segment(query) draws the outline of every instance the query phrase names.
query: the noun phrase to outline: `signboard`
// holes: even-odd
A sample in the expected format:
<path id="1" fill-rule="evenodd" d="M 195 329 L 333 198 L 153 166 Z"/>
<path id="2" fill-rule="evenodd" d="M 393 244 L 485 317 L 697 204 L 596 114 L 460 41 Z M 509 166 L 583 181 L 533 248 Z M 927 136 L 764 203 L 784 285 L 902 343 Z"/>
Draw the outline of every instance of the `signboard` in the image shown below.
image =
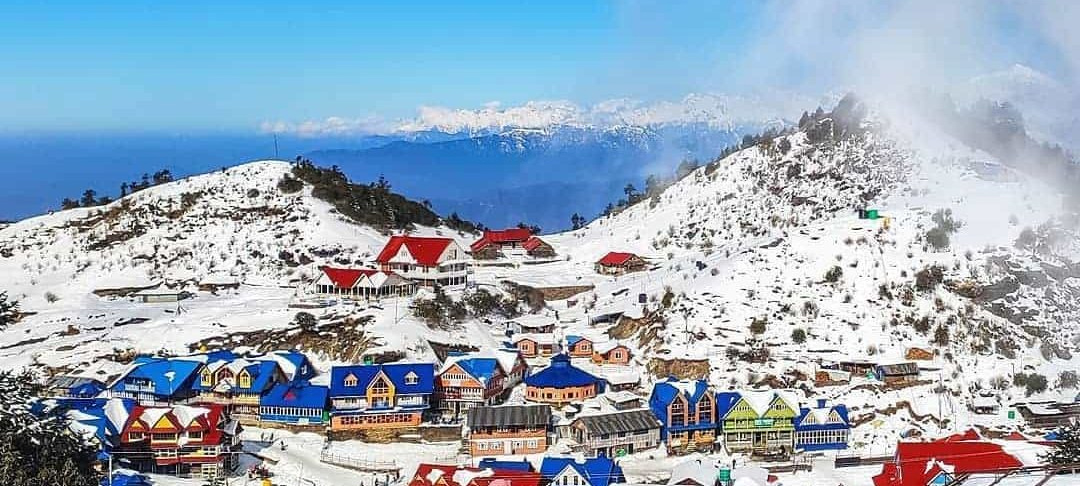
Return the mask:
<path id="1" fill-rule="evenodd" d="M 624 449 L 620 448 L 615 451 L 615 456 L 618 457 L 624 457 L 628 454 L 627 453 L 626 449 Z"/>
<path id="2" fill-rule="evenodd" d="M 720 468 L 718 472 L 718 480 L 722 482 L 726 483 L 731 481 L 731 470 L 726 468 Z"/>
<path id="3" fill-rule="evenodd" d="M 1008 418 L 1008 419 L 1013 420 L 1016 418 L 1016 411 L 1014 410 L 1009 410 L 1007 414 Z"/>
<path id="4" fill-rule="evenodd" d="M 374 356 L 364 356 L 363 359 L 363 363 L 366 365 L 373 365 L 374 363 Z"/>
<path id="5" fill-rule="evenodd" d="M 754 420 L 754 427 L 772 427 L 774 424 L 774 419 L 768 418 L 759 418 Z"/>

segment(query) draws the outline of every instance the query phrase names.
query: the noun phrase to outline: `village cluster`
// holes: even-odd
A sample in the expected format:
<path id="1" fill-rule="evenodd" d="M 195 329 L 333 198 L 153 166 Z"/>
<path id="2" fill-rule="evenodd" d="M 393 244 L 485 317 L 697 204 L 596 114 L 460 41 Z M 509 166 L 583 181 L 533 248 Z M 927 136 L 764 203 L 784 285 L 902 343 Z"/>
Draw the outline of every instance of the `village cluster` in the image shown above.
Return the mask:
<path id="1" fill-rule="evenodd" d="M 174 357 L 137 357 L 122 374 L 107 383 L 86 377 L 54 376 L 45 403 L 63 408 L 108 456 L 137 471 L 216 478 L 233 469 L 243 445 L 239 435 L 244 426 L 319 432 L 332 441 L 357 439 L 378 442 L 461 441 L 464 460 L 454 464 L 422 464 L 402 477 L 410 486 L 489 486 L 497 479 L 511 479 L 513 485 L 606 485 L 625 481 L 619 459 L 651 450 L 668 455 L 699 453 L 774 459 L 848 448 L 853 425 L 847 405 L 822 399 L 803 399 L 800 391 L 783 389 L 741 390 L 705 380 L 666 378 L 648 383 L 633 366 L 633 349 L 616 340 L 558 333 L 555 318 L 529 315 L 491 324 L 506 337 L 500 348 L 463 351 L 443 350 L 433 362 L 366 362 L 318 370 L 304 353 L 292 349 L 252 355 L 225 349 Z M 451 238 L 393 236 L 376 258 L 377 269 L 322 267 L 309 292 L 321 297 L 364 300 L 413 295 L 419 287 L 466 285 L 468 259 L 499 259 L 511 254 L 540 259 L 555 257 L 552 247 L 526 229 L 489 231 L 466 252 Z M 945 484 L 952 475 L 995 468 L 1023 467 L 1019 460 L 973 433 L 944 440 L 902 444 L 874 481 L 877 486 Z M 820 387 L 849 382 L 853 374 L 900 386 L 918 379 L 921 350 L 912 349 L 905 364 L 842 360 L 823 364 L 812 374 Z M 778 480 L 764 469 L 696 459 L 674 468 L 670 484 L 709 486 L 745 478 L 740 484 L 773 484 Z M 610 252 L 595 263 L 597 273 L 619 275 L 646 269 L 646 260 L 634 254 Z M 981 455 L 981 461 L 950 461 L 951 451 L 971 449 Z M 934 461 L 934 467 L 911 469 L 912 458 Z M 538 468 L 523 457 L 541 457 Z"/>

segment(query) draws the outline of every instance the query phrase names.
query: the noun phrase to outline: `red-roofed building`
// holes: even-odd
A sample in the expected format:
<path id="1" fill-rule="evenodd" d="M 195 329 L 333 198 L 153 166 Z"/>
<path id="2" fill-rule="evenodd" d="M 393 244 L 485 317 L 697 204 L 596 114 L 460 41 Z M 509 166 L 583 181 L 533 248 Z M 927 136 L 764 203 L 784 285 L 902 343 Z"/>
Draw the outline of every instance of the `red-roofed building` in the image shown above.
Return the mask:
<path id="1" fill-rule="evenodd" d="M 950 484 L 953 478 L 962 475 L 981 473 L 1005 473 L 1023 467 L 1021 461 L 1006 452 L 1000 445 L 976 440 L 964 440 L 958 437 L 951 437 L 952 441 L 946 440 L 931 442 L 903 442 L 897 445 L 894 461 L 883 464 L 882 472 L 873 478 L 874 486 L 921 486 Z"/>
<path id="2" fill-rule="evenodd" d="M 646 267 L 646 262 L 640 257 L 632 253 L 616 252 L 609 252 L 602 258 L 595 263 L 595 272 L 608 275 L 621 275 L 632 272 L 643 271 Z"/>
<path id="3" fill-rule="evenodd" d="M 511 254 L 524 254 L 536 258 L 548 258 L 556 256 L 553 247 L 532 234 L 531 230 L 524 228 L 513 228 L 502 230 L 486 230 L 481 238 L 472 244 L 470 248 L 473 258 L 484 260 L 491 260 L 501 258 Z"/>
<path id="4" fill-rule="evenodd" d="M 138 469 L 147 472 L 171 474 L 188 474 L 205 479 L 223 476 L 235 463 L 236 455 L 232 453 L 240 449 L 240 426 L 228 418 L 223 405 L 214 404 L 199 406 L 178 405 L 170 407 L 152 407 L 134 406 L 121 432 L 116 450 Z"/>
<path id="5" fill-rule="evenodd" d="M 391 296 L 409 296 L 415 293 L 417 285 L 413 282 L 395 273 L 372 269 L 356 269 L 336 268 L 325 266 L 320 268 L 321 274 L 312 287 L 314 293 L 326 297 L 340 297 L 358 300 L 374 300 Z"/>
<path id="6" fill-rule="evenodd" d="M 390 238 L 386 245 L 375 259 L 383 272 L 392 272 L 421 285 L 428 286 L 441 285 L 445 286 L 464 285 L 467 281 L 468 256 L 457 242 L 451 238 L 398 235 Z"/>
<path id="7" fill-rule="evenodd" d="M 467 468 L 455 466 L 420 464 L 412 479 L 407 485 L 412 486 L 540 486 L 543 480 L 539 473 L 523 471 L 512 469 Z"/>

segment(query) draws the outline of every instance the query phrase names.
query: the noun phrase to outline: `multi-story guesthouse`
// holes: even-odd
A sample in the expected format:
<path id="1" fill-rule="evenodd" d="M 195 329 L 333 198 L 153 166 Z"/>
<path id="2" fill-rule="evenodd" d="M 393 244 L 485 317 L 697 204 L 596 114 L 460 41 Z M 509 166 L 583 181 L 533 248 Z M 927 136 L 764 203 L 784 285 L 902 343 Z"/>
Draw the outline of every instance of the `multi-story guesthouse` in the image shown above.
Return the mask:
<path id="1" fill-rule="evenodd" d="M 592 344 L 593 349 L 592 362 L 603 365 L 628 365 L 632 356 L 630 349 L 626 346 L 616 341 L 604 341 Z"/>
<path id="2" fill-rule="evenodd" d="M 432 287 L 437 285 L 446 286 L 464 285 L 467 281 L 468 265 L 468 256 L 458 243 L 451 238 L 393 235 L 375 259 L 383 272 L 392 272 L 423 286 Z"/>
<path id="3" fill-rule="evenodd" d="M 474 406 L 483 405 L 491 405 L 502 401 L 512 388 L 507 372 L 496 357 L 481 356 L 477 354 L 451 353 L 436 374 L 435 383 L 435 398 L 439 411 L 456 416 Z"/>
<path id="4" fill-rule="evenodd" d="M 792 453 L 794 446 L 794 422 L 799 413 L 798 401 L 793 393 L 781 390 L 764 390 L 766 391 L 722 392 L 716 394 L 719 421 L 724 444 L 729 452 L 746 452 L 762 455 L 786 455 Z"/>
<path id="5" fill-rule="evenodd" d="M 647 265 L 644 259 L 632 253 L 618 252 L 609 252 L 596 262 L 594 266 L 597 273 L 608 275 L 620 275 L 645 270 Z"/>
<path id="6" fill-rule="evenodd" d="M 415 283 L 393 272 L 373 269 L 351 269 L 322 266 L 320 275 L 311 287 L 315 294 L 324 297 L 337 297 L 355 300 L 376 300 L 389 297 L 403 297 L 415 294 L 417 287 Z"/>
<path id="7" fill-rule="evenodd" d="M 546 405 L 530 405 L 528 406 L 496 406 L 492 407 L 482 406 L 469 409 L 467 417 L 467 441 L 470 452 L 474 457 L 544 453 L 549 446 L 549 435 L 552 419 L 551 408 Z"/>
<path id="8" fill-rule="evenodd" d="M 607 457 L 595 457 L 582 460 L 566 457 L 544 457 L 541 463 L 540 474 L 549 485 L 604 486 L 626 482 L 623 471 L 616 461 Z"/>
<path id="9" fill-rule="evenodd" d="M 659 447 L 661 424 L 649 409 L 637 409 L 577 415 L 570 424 L 570 433 L 573 440 L 577 445 L 574 449 L 590 456 L 617 457 Z"/>
<path id="10" fill-rule="evenodd" d="M 275 385 L 287 381 L 284 373 L 275 360 L 264 360 L 254 361 L 239 357 L 230 352 L 220 352 L 208 355 L 209 361 L 200 367 L 197 378 L 192 385 L 195 395 L 191 402 L 202 404 L 218 404 L 226 406 L 231 417 L 248 425 L 258 421 L 260 398 Z"/>
<path id="11" fill-rule="evenodd" d="M 200 407 L 176 405 L 169 407 L 153 407 L 135 406 L 127 417 L 115 450 L 134 467 L 142 471 L 175 474 L 189 474 L 201 478 L 212 478 L 224 475 L 235 463 L 240 445 L 239 435 L 240 429 L 236 422 L 229 420 L 223 406 L 211 405 Z"/>
<path id="12" fill-rule="evenodd" d="M 527 256 L 535 258 L 551 258 L 556 255 L 553 247 L 534 235 L 528 228 L 513 228 L 502 230 L 485 230 L 482 237 L 470 245 L 471 253 L 474 259 L 483 260 L 492 260 L 509 256 Z"/>
<path id="13" fill-rule="evenodd" d="M 131 398 L 143 405 L 164 405 L 181 402 L 192 398 L 195 393 L 192 386 L 198 375 L 197 371 L 203 363 L 204 358 L 171 358 L 137 357 L 124 373 L 111 383 L 105 393 L 107 398 Z"/>
<path id="14" fill-rule="evenodd" d="M 603 380 L 572 365 L 569 357 L 565 354 L 560 354 L 552 357 L 550 366 L 525 378 L 526 390 L 526 398 L 531 401 L 550 404 L 560 406 L 594 397 L 603 391 Z"/>
<path id="15" fill-rule="evenodd" d="M 703 380 L 679 380 L 669 378 L 655 384 L 649 400 L 649 407 L 661 423 L 661 438 L 666 441 L 669 453 L 683 453 L 697 451 L 711 451 L 714 446 L 718 422 L 717 417 L 716 398 L 707 382 Z"/>
<path id="16" fill-rule="evenodd" d="M 259 419 L 261 424 L 283 424 L 297 426 L 321 426 L 328 422 L 329 417 L 326 411 L 328 403 L 329 391 L 327 386 L 313 385 L 305 381 L 300 382 L 282 383 L 277 384 L 261 397 L 259 408 Z"/>
<path id="17" fill-rule="evenodd" d="M 522 356 L 530 358 L 537 357 L 549 357 L 558 352 L 559 347 L 553 334 L 519 334 L 514 338 L 513 343 Z"/>
<path id="18" fill-rule="evenodd" d="M 430 407 L 434 386 L 434 363 L 396 363 L 372 365 L 336 366 L 332 368 L 330 388 L 331 412 L 331 430 L 380 429 L 407 428 L 419 426 L 426 410 Z"/>
<path id="19" fill-rule="evenodd" d="M 846 406 L 842 404 L 830 405 L 823 399 L 819 399 L 811 407 L 802 407 L 794 423 L 795 436 L 794 441 L 794 449 L 804 451 L 839 450 L 847 448 L 850 431 L 850 425 Z"/>

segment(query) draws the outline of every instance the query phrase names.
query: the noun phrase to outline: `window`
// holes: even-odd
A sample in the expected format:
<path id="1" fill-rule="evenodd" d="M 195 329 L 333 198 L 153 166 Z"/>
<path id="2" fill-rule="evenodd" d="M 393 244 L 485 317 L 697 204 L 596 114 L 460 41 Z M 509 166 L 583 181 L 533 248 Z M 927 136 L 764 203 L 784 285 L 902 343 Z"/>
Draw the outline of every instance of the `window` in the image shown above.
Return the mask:
<path id="1" fill-rule="evenodd" d="M 251 388 L 251 379 L 250 375 L 246 371 L 241 373 L 238 377 L 238 383 L 240 388 Z"/>
<path id="2" fill-rule="evenodd" d="M 358 385 L 358 380 L 356 376 L 351 373 L 345 377 L 344 382 L 345 387 L 354 387 Z"/>
<path id="3" fill-rule="evenodd" d="M 194 440 L 201 440 L 203 437 L 203 432 L 201 431 L 191 431 L 187 434 L 189 439 Z"/>
<path id="4" fill-rule="evenodd" d="M 212 374 L 209 370 L 204 368 L 204 369 L 201 375 L 201 386 L 212 386 Z"/>
<path id="5" fill-rule="evenodd" d="M 130 432 L 128 437 L 129 441 L 137 441 L 144 440 L 146 435 L 142 432 Z"/>
<path id="6" fill-rule="evenodd" d="M 380 376 L 372 383 L 370 391 L 371 394 L 380 395 L 388 395 L 390 388 L 388 383 L 385 377 Z"/>
<path id="7" fill-rule="evenodd" d="M 414 385 L 418 384 L 419 380 L 418 375 L 414 372 L 409 372 L 404 378 L 405 384 L 410 385 Z"/>

